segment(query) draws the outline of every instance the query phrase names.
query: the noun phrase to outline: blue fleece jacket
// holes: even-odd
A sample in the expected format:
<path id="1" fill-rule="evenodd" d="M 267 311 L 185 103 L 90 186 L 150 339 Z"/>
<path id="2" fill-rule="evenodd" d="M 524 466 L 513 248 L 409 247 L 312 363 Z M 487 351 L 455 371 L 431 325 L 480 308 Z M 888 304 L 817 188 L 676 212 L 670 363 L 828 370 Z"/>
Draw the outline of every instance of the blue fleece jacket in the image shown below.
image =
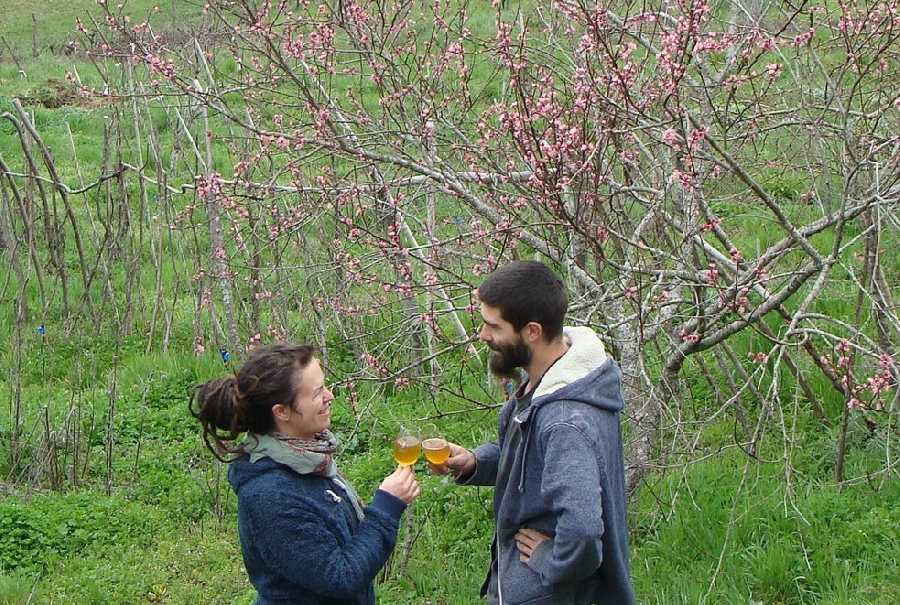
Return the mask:
<path id="1" fill-rule="evenodd" d="M 254 605 L 371 605 L 375 603 L 373 579 L 386 562 L 396 542 L 399 520 L 406 507 L 402 501 L 382 490 L 377 491 L 371 504 L 364 508 L 365 517 L 360 521 L 346 493 L 334 479 L 312 474 L 303 475 L 265 456 L 252 464 L 245 455 L 229 465 L 228 480 L 238 497 L 238 526 L 243 558 L 251 582 L 259 594 Z"/>
<path id="2" fill-rule="evenodd" d="M 515 413 L 518 401 L 514 396 L 501 410 L 498 421 L 498 440 L 475 448 L 476 468 L 472 475 L 459 479 L 460 484 L 494 485 L 494 512 L 496 524 L 491 568 L 483 590 L 490 602 L 505 605 L 538 604 L 574 604 L 631 605 L 635 602 L 630 580 L 623 451 L 619 417 L 623 404 L 620 369 L 606 354 L 600 338 L 589 328 L 566 328 L 565 336 L 571 347 L 546 373 L 532 394 L 530 405 Z M 536 548 L 527 565 L 521 562 L 513 535 L 522 527 L 532 528 L 550 537 Z"/>

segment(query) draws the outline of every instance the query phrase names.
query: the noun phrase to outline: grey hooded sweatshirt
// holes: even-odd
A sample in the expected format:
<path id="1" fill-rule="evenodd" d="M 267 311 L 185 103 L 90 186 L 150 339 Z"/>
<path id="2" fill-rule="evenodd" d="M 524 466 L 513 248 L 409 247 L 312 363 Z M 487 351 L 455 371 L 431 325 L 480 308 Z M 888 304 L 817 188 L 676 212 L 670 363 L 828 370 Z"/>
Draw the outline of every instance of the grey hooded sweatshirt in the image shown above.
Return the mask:
<path id="1" fill-rule="evenodd" d="M 471 475 L 458 479 L 461 484 L 494 486 L 494 511 L 496 530 L 492 547 L 492 564 L 482 590 L 491 604 L 511 605 L 532 604 L 571 604 L 632 605 L 635 601 L 630 579 L 623 452 L 619 418 L 623 403 L 620 369 L 606 354 L 602 342 L 591 328 L 565 328 L 569 349 L 545 374 L 529 398 L 513 396 L 501 410 L 498 421 L 498 440 L 475 448 L 476 468 Z M 532 528 L 550 537 L 536 548 L 527 565 L 520 561 L 514 535 L 522 527 Z"/>

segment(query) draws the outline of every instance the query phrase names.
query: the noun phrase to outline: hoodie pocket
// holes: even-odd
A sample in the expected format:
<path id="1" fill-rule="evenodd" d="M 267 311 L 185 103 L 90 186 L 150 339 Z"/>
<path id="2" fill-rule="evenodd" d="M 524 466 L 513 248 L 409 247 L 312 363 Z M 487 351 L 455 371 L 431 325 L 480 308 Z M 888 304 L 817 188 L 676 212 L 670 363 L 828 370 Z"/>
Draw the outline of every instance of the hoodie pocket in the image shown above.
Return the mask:
<path id="1" fill-rule="evenodd" d="M 574 605 L 574 592 L 567 590 L 560 590 L 561 586 L 548 589 L 549 593 L 522 601 L 515 601 L 504 599 L 504 605 Z"/>
<path id="2" fill-rule="evenodd" d="M 561 593 L 559 594 L 552 594 L 523 602 L 521 605 L 574 605 L 574 599 L 572 593 Z"/>
<path id="3" fill-rule="evenodd" d="M 505 564 L 501 570 L 503 605 L 572 605 L 574 601 L 574 588 L 567 583 L 548 586 L 543 585 L 538 574 L 525 564 L 518 560 L 518 551 L 514 549 L 515 553 L 507 551 L 507 555 L 504 559 Z"/>

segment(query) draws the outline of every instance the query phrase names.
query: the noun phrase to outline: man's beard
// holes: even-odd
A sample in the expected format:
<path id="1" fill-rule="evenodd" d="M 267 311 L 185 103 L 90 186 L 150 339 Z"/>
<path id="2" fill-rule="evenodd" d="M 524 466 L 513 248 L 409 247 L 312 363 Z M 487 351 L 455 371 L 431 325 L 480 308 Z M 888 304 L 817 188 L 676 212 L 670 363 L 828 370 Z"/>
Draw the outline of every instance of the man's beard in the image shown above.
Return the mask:
<path id="1" fill-rule="evenodd" d="M 489 368 L 492 373 L 499 377 L 503 378 L 520 379 L 520 374 L 519 369 L 528 365 L 532 357 L 531 351 L 520 336 L 514 342 L 501 344 L 495 343 L 488 344 L 489 348 L 493 351 L 489 359 Z"/>

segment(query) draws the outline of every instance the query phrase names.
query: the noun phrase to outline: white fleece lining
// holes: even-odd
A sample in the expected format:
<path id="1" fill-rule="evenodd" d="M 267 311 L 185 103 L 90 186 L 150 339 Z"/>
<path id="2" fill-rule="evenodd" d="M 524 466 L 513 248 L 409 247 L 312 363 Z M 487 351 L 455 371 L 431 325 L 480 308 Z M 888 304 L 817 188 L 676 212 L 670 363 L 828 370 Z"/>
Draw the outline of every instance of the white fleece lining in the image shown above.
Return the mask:
<path id="1" fill-rule="evenodd" d="M 542 378 L 532 397 L 536 398 L 550 394 L 590 373 L 605 361 L 608 355 L 602 342 L 592 328 L 586 327 L 565 327 L 564 332 L 564 338 L 570 346 L 569 350 L 552 366 Z"/>

